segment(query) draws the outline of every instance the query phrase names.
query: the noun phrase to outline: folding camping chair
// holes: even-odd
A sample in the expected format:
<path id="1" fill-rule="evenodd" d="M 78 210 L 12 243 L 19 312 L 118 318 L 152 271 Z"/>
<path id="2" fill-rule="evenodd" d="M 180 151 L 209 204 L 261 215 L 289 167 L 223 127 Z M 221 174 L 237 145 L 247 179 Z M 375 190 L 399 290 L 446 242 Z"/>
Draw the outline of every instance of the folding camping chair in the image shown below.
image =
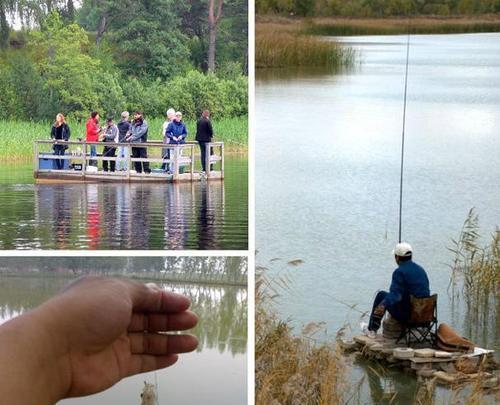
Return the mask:
<path id="1" fill-rule="evenodd" d="M 408 322 L 403 325 L 403 329 L 399 337 L 396 341 L 397 344 L 404 339 L 408 347 L 413 343 L 421 343 L 430 342 L 432 346 L 435 346 L 437 338 L 437 326 L 438 322 L 437 317 L 437 293 L 429 297 L 418 298 L 410 295 L 410 314 Z"/>

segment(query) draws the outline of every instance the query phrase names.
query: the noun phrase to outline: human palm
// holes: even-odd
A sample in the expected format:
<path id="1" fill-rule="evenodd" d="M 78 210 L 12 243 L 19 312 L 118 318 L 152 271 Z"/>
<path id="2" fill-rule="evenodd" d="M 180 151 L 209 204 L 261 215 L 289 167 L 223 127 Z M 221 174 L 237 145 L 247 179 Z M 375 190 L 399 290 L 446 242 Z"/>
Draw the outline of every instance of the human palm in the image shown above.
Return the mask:
<path id="1" fill-rule="evenodd" d="M 197 340 L 194 336 L 177 334 L 173 335 L 162 333 L 189 329 L 197 323 L 197 316 L 188 310 L 190 303 L 186 297 L 161 290 L 157 287 L 149 286 L 123 279 L 113 279 L 98 277 L 86 277 L 72 284 L 58 296 L 46 304 L 51 310 L 53 320 L 63 328 L 64 333 L 57 332 L 65 339 L 54 339 L 61 347 L 60 367 L 63 381 L 67 381 L 67 396 L 79 396 L 92 394 L 108 388 L 123 378 L 135 374 L 170 366 L 177 361 L 177 354 L 194 350 L 197 345 Z"/>

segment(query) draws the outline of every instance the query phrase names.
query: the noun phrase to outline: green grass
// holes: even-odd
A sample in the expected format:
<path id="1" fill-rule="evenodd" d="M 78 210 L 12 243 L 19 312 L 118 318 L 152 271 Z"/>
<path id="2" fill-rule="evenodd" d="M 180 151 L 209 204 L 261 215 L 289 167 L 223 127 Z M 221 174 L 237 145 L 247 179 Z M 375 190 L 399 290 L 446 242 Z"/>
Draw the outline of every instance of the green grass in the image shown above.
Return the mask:
<path id="1" fill-rule="evenodd" d="M 9 161 L 30 160 L 33 156 L 33 140 L 50 139 L 50 129 L 53 122 L 6 121 L 1 119 L 0 124 L 0 161 Z M 228 118 L 218 121 L 213 122 L 215 134 L 214 140 L 225 142 L 227 151 L 232 152 L 244 152 L 247 150 L 248 132 L 248 122 L 247 117 L 239 117 L 235 118 Z M 162 140 L 161 130 L 164 119 L 160 118 L 147 119 L 149 126 L 149 140 Z M 72 132 L 70 140 L 77 140 L 78 137 L 85 137 L 85 122 L 79 123 L 68 121 Z M 194 140 L 196 129 L 196 121 L 186 121 L 188 128 L 188 140 Z"/>
<path id="2" fill-rule="evenodd" d="M 256 29 L 255 56 L 255 63 L 257 68 L 278 68 L 311 66 L 316 67 L 325 67 L 335 69 L 352 66 L 354 62 L 354 54 L 351 48 L 342 46 L 332 41 L 328 41 L 309 35 L 303 35 L 301 25 L 293 24 L 258 24 Z"/>

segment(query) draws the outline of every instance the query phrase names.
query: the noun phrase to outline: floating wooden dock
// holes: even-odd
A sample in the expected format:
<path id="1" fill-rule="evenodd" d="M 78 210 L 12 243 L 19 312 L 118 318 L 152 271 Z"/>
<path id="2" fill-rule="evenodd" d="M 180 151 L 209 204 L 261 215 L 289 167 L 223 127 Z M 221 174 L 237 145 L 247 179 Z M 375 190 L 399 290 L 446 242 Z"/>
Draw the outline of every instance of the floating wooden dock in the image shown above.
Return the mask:
<path id="1" fill-rule="evenodd" d="M 203 179 L 210 180 L 224 180 L 224 142 L 207 143 L 206 154 L 207 167 L 213 168 L 204 174 L 197 168 L 197 161 L 201 160 L 198 143 L 194 142 L 178 145 L 171 145 L 158 142 L 150 142 L 138 144 L 70 141 L 37 140 L 34 144 L 34 176 L 37 183 L 92 182 L 160 182 L 199 181 Z M 119 148 L 124 147 L 128 148 L 128 157 L 116 157 L 106 156 L 99 150 L 106 146 Z M 106 161 L 110 164 L 114 161 L 118 169 L 119 163 L 125 162 L 127 170 L 103 171 L 101 162 Z M 134 170 L 135 162 L 146 162 L 150 164 L 151 173 L 139 173 Z M 147 148 L 148 158 L 135 158 L 131 156 L 131 148 Z M 64 155 L 55 155 L 52 149 L 54 144 L 68 146 Z M 170 173 L 160 169 L 161 164 L 167 164 L 173 168 Z M 90 149 L 92 145 L 96 147 L 98 152 L 96 156 L 91 156 Z M 56 169 L 56 160 L 62 161 L 63 169 Z M 171 156 L 167 159 L 162 157 L 165 150 L 169 150 Z"/>
<path id="2" fill-rule="evenodd" d="M 374 338 L 363 335 L 359 335 L 350 340 L 343 340 L 339 342 L 345 352 L 353 353 L 382 363 L 389 367 L 398 367 L 409 373 L 414 374 L 422 378 L 435 378 L 437 382 L 446 385 L 457 385 L 462 383 L 480 380 L 481 386 L 485 389 L 500 389 L 500 379 L 498 373 L 499 364 L 494 358 L 494 351 L 476 347 L 473 353 L 454 353 L 436 350 L 424 345 L 417 345 L 413 348 L 409 348 L 402 344 L 396 344 L 394 339 L 388 339 L 379 334 Z"/>

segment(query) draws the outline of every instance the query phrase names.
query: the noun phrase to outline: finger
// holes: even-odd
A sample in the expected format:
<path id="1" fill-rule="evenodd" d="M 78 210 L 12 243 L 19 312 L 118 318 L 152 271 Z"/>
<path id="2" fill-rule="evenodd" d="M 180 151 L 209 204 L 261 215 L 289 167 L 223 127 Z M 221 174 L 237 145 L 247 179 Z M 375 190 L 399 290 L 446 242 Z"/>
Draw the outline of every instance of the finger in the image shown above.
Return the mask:
<path id="1" fill-rule="evenodd" d="M 198 345 L 198 339 L 192 335 L 178 335 L 149 333 L 130 333 L 129 335 L 131 353 L 135 354 L 166 355 L 189 352 L 195 350 Z"/>
<path id="2" fill-rule="evenodd" d="M 143 312 L 173 313 L 185 311 L 190 307 L 190 300 L 186 296 L 172 292 L 166 291 L 155 285 L 146 285 L 136 282 L 129 282 L 128 285 L 130 294 L 132 301 L 134 312 Z"/>
<path id="3" fill-rule="evenodd" d="M 171 355 L 162 356 L 144 355 L 132 355 L 130 361 L 128 372 L 129 376 L 136 374 L 152 371 L 168 367 L 176 363 L 178 359 L 178 355 L 173 354 Z"/>
<path id="4" fill-rule="evenodd" d="M 170 314 L 153 314 L 133 313 L 130 324 L 128 328 L 128 332 L 141 332 L 146 331 L 150 332 L 169 331 L 184 330 L 192 328 L 197 324 L 198 318 L 196 314 L 191 311 L 185 311 L 180 313 Z"/>

